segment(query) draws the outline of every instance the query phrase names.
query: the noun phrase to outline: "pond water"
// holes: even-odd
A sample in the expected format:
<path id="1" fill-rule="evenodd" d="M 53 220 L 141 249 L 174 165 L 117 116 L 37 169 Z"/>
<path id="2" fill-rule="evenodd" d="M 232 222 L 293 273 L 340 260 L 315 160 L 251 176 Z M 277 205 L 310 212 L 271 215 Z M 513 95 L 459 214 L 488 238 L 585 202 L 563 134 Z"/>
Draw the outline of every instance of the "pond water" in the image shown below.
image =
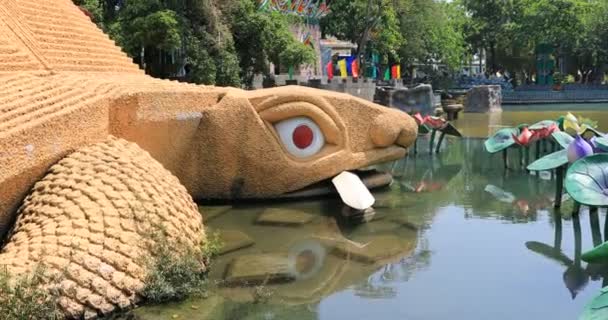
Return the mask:
<path id="1" fill-rule="evenodd" d="M 580 262 L 580 253 L 602 242 L 607 235 L 604 211 L 590 213 L 583 209 L 579 216 L 572 216 L 572 203 L 566 201 L 561 210 L 553 210 L 554 183 L 550 174 L 530 175 L 524 171 L 503 169 L 500 155 L 491 156 L 484 151 L 482 138 L 467 138 L 460 140 L 450 139 L 440 155 L 430 155 L 424 151 L 381 167 L 394 175 L 394 182 L 389 188 L 373 191 L 376 197 L 375 214 L 367 216 L 367 224 L 343 218 L 344 207 L 335 199 L 322 199 L 299 202 L 273 202 L 224 207 L 201 207 L 207 227 L 222 234 L 228 252 L 216 259 L 212 266 L 209 297 L 173 304 L 140 308 L 132 316 L 138 319 L 385 319 L 443 320 L 448 319 L 487 320 L 539 319 L 574 320 L 608 279 L 608 267 Z M 499 115 L 466 115 L 456 123 L 470 137 L 486 136 L 492 127 L 555 118 L 564 112 L 504 112 Z M 594 110 L 575 113 L 597 118 Z M 605 115 L 601 120 L 600 127 L 608 128 Z"/>

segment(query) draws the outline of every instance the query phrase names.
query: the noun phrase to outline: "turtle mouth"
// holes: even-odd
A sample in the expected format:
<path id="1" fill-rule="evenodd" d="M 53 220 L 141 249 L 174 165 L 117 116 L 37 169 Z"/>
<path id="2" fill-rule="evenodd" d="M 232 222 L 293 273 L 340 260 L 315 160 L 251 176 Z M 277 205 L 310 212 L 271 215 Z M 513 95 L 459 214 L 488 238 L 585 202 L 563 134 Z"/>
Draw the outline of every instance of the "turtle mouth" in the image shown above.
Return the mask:
<path id="1" fill-rule="evenodd" d="M 331 177 L 298 190 L 283 194 L 278 197 L 280 199 L 297 199 L 337 195 L 338 193 L 331 181 L 333 177 Z M 392 175 L 389 173 L 380 171 L 376 169 L 370 170 L 359 170 L 349 171 L 357 175 L 368 189 L 376 189 L 386 187 L 392 183 L 393 179 Z"/>

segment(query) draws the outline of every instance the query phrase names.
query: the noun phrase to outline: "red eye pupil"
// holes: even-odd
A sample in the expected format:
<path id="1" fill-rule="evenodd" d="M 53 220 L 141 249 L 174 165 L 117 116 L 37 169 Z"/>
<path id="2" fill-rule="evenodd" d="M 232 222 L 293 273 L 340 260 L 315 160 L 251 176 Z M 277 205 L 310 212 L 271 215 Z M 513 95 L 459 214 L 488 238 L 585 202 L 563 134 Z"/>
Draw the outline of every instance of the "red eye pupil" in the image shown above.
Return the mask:
<path id="1" fill-rule="evenodd" d="M 294 144 L 300 149 L 304 149 L 308 147 L 312 144 L 314 135 L 313 131 L 306 125 L 299 125 L 294 131 L 292 137 Z"/>

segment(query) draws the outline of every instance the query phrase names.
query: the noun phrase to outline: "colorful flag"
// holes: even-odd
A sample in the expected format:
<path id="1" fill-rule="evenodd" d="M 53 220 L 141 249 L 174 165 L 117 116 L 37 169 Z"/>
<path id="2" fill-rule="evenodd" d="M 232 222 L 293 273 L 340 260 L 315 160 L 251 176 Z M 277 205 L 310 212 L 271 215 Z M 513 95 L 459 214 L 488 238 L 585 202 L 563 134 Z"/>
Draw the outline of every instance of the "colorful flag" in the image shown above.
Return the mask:
<path id="1" fill-rule="evenodd" d="M 388 67 L 385 71 L 384 76 L 384 80 L 387 81 L 391 79 L 390 72 L 389 68 Z"/>
<path id="2" fill-rule="evenodd" d="M 338 64 L 340 69 L 341 77 L 344 78 L 348 76 L 347 71 L 347 64 L 345 59 L 341 59 L 343 60 L 339 60 Z"/>
<path id="3" fill-rule="evenodd" d="M 359 76 L 359 67 L 357 59 L 353 60 L 351 65 L 352 75 L 354 78 L 358 78 Z"/>
<path id="4" fill-rule="evenodd" d="M 328 79 L 329 80 L 331 81 L 333 79 L 334 75 L 334 67 L 332 61 L 330 61 L 326 66 L 326 68 Z"/>
<path id="5" fill-rule="evenodd" d="M 392 78 L 395 79 L 400 79 L 401 77 L 401 70 L 400 65 L 393 65 L 391 69 Z"/>
<path id="6" fill-rule="evenodd" d="M 294 67 L 292 66 L 290 66 L 288 70 L 289 80 L 293 80 L 294 72 Z"/>

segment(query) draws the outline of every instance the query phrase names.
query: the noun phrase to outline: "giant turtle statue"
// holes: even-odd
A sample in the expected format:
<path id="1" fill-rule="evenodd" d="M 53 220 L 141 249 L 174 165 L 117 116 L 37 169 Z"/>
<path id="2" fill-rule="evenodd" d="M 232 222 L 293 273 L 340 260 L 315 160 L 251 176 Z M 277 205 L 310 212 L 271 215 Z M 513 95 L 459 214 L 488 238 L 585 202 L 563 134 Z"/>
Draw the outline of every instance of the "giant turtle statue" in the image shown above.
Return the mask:
<path id="1" fill-rule="evenodd" d="M 310 188 L 343 172 L 402 157 L 417 135 L 417 125 L 408 115 L 348 95 L 301 87 L 286 87 L 256 91 L 186 84 L 149 78 L 69 0 L 5 0 L 0 3 L 0 236 L 4 239 L 0 261 L 12 275 L 27 274 L 37 265 L 66 274 L 60 284 L 60 307 L 67 317 L 90 318 L 132 305 L 139 300 L 146 271 L 136 257 L 150 254 L 145 244 L 149 234 L 162 229 L 174 240 L 194 247 L 205 240 L 201 218 L 193 199 L 237 199 L 278 197 Z"/>

